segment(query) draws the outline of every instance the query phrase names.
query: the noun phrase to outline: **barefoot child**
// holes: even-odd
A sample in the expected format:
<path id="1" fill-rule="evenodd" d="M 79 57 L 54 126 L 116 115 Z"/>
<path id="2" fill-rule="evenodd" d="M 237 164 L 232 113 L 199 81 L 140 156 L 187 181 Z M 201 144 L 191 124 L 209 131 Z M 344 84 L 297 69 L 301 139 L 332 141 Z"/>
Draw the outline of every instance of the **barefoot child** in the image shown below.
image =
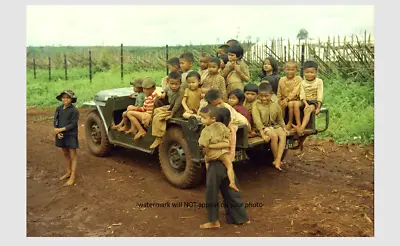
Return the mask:
<path id="1" fill-rule="evenodd" d="M 322 105 L 323 95 L 323 81 L 317 77 L 317 73 L 318 65 L 315 61 L 307 61 L 303 63 L 305 80 L 301 81 L 300 92 L 300 98 L 302 102 L 302 107 L 304 107 L 304 114 L 303 121 L 300 127 L 292 125 L 296 130 L 299 136 L 302 135 L 306 127 L 309 122 L 312 111 L 317 115 L 319 114 Z M 300 110 L 300 108 L 297 109 Z"/>
<path id="2" fill-rule="evenodd" d="M 162 139 L 165 134 L 166 130 L 167 121 L 173 117 L 177 118 L 181 118 L 184 111 L 182 104 L 183 96 L 183 91 L 181 88 L 181 74 L 177 72 L 173 72 L 169 74 L 168 79 L 167 98 L 168 96 L 168 105 L 163 106 L 155 109 L 152 124 L 152 135 L 156 137 L 155 141 L 151 144 L 150 148 L 154 149 L 160 144 L 162 143 Z"/>
<path id="3" fill-rule="evenodd" d="M 215 89 L 220 91 L 221 93 L 222 99 L 227 102 L 226 85 L 225 80 L 218 71 L 220 66 L 220 59 L 215 57 L 209 59 L 208 70 L 208 75 L 205 79 L 203 83 L 209 85 L 211 89 Z"/>
<path id="4" fill-rule="evenodd" d="M 200 83 L 201 84 L 203 84 L 204 79 L 208 76 L 208 66 L 209 60 L 211 57 L 210 55 L 206 53 L 202 53 L 199 58 L 200 68 L 199 73 L 201 78 Z"/>
<path id="5" fill-rule="evenodd" d="M 217 122 L 216 120 L 218 112 L 218 108 L 212 105 L 208 105 L 200 111 L 201 121 L 205 127 L 202 131 L 200 137 L 198 141 L 201 148 L 205 148 L 205 155 L 206 169 L 208 169 L 208 165 L 209 161 L 216 160 L 221 160 L 227 169 L 228 176 L 230 182 L 229 187 L 238 192 L 239 191 L 235 184 L 235 178 L 232 161 L 230 160 L 229 151 L 229 147 L 220 149 L 209 149 L 209 144 L 216 144 L 224 142 L 229 144 L 230 135 L 230 131 L 227 126 L 220 122 Z"/>
<path id="6" fill-rule="evenodd" d="M 229 48 L 228 53 L 228 57 L 229 61 L 226 65 L 225 69 L 220 74 L 226 79 L 227 87 L 227 93 L 235 89 L 239 89 L 243 90 L 244 86 L 244 82 L 249 81 L 249 69 L 247 64 L 242 60 L 244 52 L 243 48 L 239 45 L 234 45 Z"/>
<path id="7" fill-rule="evenodd" d="M 282 111 L 278 104 L 271 101 L 272 93 L 272 89 L 271 85 L 266 83 L 259 84 L 259 93 L 258 91 L 259 102 L 258 100 L 253 104 L 252 111 L 253 120 L 255 125 L 261 136 L 266 143 L 271 142 L 271 148 L 273 153 L 274 159 L 273 164 L 277 169 L 281 170 L 281 160 L 285 147 L 286 141 L 286 137 L 288 132 L 285 128 L 285 123 L 282 116 Z"/>
<path id="8" fill-rule="evenodd" d="M 215 106 L 227 108 L 230 112 L 231 117 L 231 121 L 228 126 L 228 127 L 231 131 L 231 139 L 232 139 L 230 148 L 230 152 L 232 161 L 235 159 L 236 141 L 236 133 L 238 129 L 238 125 L 244 124 L 248 126 L 249 130 L 251 126 L 246 118 L 246 117 L 239 113 L 228 104 L 223 102 L 221 94 L 218 90 L 212 89 L 207 92 L 206 96 L 205 97 L 208 103 Z"/>
<path id="9" fill-rule="evenodd" d="M 192 71 L 187 75 L 188 88 L 185 89 L 183 98 L 182 103 L 183 108 L 185 109 L 185 114 L 184 112 L 183 117 L 187 119 L 191 117 L 191 116 L 198 115 L 198 111 L 200 106 L 201 94 L 201 90 L 199 87 L 200 79 L 200 75 L 197 71 Z"/>
<path id="10" fill-rule="evenodd" d="M 179 72 L 180 70 L 180 62 L 178 57 L 172 57 L 167 61 L 167 65 L 169 72 Z M 165 91 L 167 87 L 167 81 L 168 75 L 163 78 L 161 83 L 162 87 L 163 90 Z"/>
<path id="11" fill-rule="evenodd" d="M 69 186 L 74 184 L 76 176 L 77 160 L 77 156 L 76 149 L 79 148 L 78 135 L 78 130 L 79 110 L 72 104 L 77 102 L 77 98 L 72 90 L 65 90 L 57 96 L 57 100 L 62 101 L 63 104 L 56 108 L 54 119 L 54 126 L 56 147 L 62 148 L 64 155 L 66 159 L 66 174 L 59 179 L 62 180 L 69 179 L 63 186 Z"/>
<path id="12" fill-rule="evenodd" d="M 295 105 L 300 106 L 300 100 L 299 96 L 300 92 L 300 84 L 303 79 L 299 76 L 295 76 L 298 69 L 298 65 L 295 61 L 291 60 L 287 62 L 286 61 L 284 71 L 285 69 L 286 76 L 280 79 L 277 92 L 278 104 L 281 106 L 283 118 L 285 118 L 285 111 L 287 106 L 289 110 L 288 115 L 288 122 L 285 127 L 285 129 L 289 130 L 292 128 L 293 118 L 295 114 L 296 122 L 299 126 L 300 123 L 300 111 L 294 112 Z"/>
<path id="13" fill-rule="evenodd" d="M 123 112 L 121 121 L 118 125 L 112 126 L 112 129 L 116 129 L 120 132 L 125 132 L 126 134 L 137 133 L 133 131 L 129 131 L 128 123 L 129 119 L 128 120 L 127 113 L 130 111 L 135 107 L 138 108 L 143 106 L 144 102 L 145 94 L 144 94 L 142 85 L 143 79 L 136 79 L 130 83 L 133 87 L 134 93 L 129 96 L 134 99 L 135 99 L 135 103 L 134 105 L 130 105 L 128 106 L 126 111 Z M 132 129 L 130 130 L 134 129 L 136 128 L 130 128 Z"/>
<path id="14" fill-rule="evenodd" d="M 183 114 L 183 118 L 188 119 L 191 117 L 196 117 L 197 119 L 201 119 L 201 117 L 199 114 L 200 110 L 206 106 L 208 105 L 208 103 L 205 98 L 205 94 L 210 90 L 210 86 L 206 84 L 203 84 L 200 90 L 201 91 L 200 96 L 199 108 L 195 111 L 198 113 L 189 114 L 191 113 L 186 112 Z"/>
<path id="15" fill-rule="evenodd" d="M 252 107 L 256 100 L 257 100 L 258 94 L 258 87 L 256 84 L 252 83 L 248 83 L 244 88 L 245 100 L 243 104 L 243 106 L 247 109 L 251 116 L 252 112 Z M 253 119 L 251 119 L 250 126 L 251 124 L 251 128 L 249 131 L 249 137 L 253 137 L 257 136 L 256 132 L 255 131 L 256 128 L 255 127 Z"/>
<path id="16" fill-rule="evenodd" d="M 184 52 L 184 53 L 180 55 L 179 59 L 180 63 L 180 67 L 182 72 L 181 81 L 182 82 L 181 86 L 183 90 L 187 88 L 187 83 L 186 78 L 188 74 L 188 73 L 192 71 L 192 67 L 194 62 L 194 56 L 192 52 Z"/>
<path id="17" fill-rule="evenodd" d="M 155 81 L 150 77 L 146 77 L 143 81 L 142 85 L 144 93 L 146 97 L 144 103 L 142 107 L 133 107 L 127 114 L 128 119 L 131 121 L 131 127 L 130 132 L 137 132 L 135 135 L 134 140 L 137 140 L 144 136 L 147 132 L 146 131 L 141 124 L 142 122 L 145 127 L 149 126 L 153 112 L 154 101 L 158 95 L 156 91 L 156 86 Z"/>

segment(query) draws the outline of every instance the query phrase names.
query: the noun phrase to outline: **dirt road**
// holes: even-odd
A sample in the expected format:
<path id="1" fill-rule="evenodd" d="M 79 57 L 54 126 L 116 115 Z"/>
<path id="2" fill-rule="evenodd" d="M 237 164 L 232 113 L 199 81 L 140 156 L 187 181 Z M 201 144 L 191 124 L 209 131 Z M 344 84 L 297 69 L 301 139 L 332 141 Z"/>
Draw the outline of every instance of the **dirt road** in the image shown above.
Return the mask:
<path id="1" fill-rule="evenodd" d="M 249 163 L 240 163 L 234 167 L 240 183 L 244 200 L 248 205 L 248 213 L 251 219 L 251 225 L 237 226 L 225 224 L 224 211 L 220 208 L 221 229 L 208 231 L 198 229 L 200 224 L 207 221 L 206 210 L 195 205 L 205 202 L 205 185 L 189 190 L 181 190 L 173 187 L 165 180 L 158 163 L 157 157 L 136 151 L 118 148 L 113 151 L 110 157 L 102 158 L 95 157 L 88 152 L 83 137 L 84 111 L 81 111 L 80 126 L 80 141 L 81 147 L 78 152 L 78 175 L 76 185 L 67 188 L 57 179 L 65 173 L 63 152 L 54 146 L 54 135 L 49 135 L 52 131 L 52 120 L 53 110 L 42 110 L 30 108 L 27 112 L 27 236 L 232 236 L 374 236 L 374 181 L 373 146 L 361 147 L 354 145 L 337 145 L 328 141 L 308 140 L 303 153 L 289 152 L 283 173 L 266 165 L 262 166 Z M 139 203 L 158 203 L 157 207 L 139 207 Z M 159 207 L 167 203 L 172 207 Z"/>

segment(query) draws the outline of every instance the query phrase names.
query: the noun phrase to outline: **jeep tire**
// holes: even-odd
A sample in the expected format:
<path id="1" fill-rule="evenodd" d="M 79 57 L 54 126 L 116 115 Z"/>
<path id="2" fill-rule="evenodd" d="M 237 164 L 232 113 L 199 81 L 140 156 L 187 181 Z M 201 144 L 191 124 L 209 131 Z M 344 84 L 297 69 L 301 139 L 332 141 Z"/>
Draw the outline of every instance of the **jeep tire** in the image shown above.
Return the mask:
<path id="1" fill-rule="evenodd" d="M 112 146 L 109 141 L 107 135 L 105 128 L 97 111 L 93 110 L 87 114 L 86 118 L 85 127 L 85 132 L 86 144 L 89 150 L 96 156 L 101 157 L 105 156 L 109 154 L 112 148 Z"/>
<path id="2" fill-rule="evenodd" d="M 163 143 L 159 147 L 159 159 L 161 166 L 163 172 L 167 180 L 173 185 L 179 188 L 191 188 L 197 186 L 201 182 L 204 171 L 204 168 L 199 164 L 192 161 L 189 147 L 183 132 L 179 127 L 169 127 L 164 137 Z"/>

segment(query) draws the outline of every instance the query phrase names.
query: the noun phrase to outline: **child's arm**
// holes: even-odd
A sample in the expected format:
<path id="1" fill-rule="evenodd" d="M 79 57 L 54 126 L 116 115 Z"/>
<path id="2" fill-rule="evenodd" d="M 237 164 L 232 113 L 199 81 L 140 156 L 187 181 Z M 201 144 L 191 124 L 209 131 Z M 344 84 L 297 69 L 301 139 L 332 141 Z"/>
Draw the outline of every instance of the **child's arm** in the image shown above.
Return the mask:
<path id="1" fill-rule="evenodd" d="M 234 68 L 237 73 L 242 80 L 244 81 L 248 81 L 249 79 L 249 70 L 247 64 L 243 61 L 241 61 L 240 65 L 236 64 Z"/>
<path id="2" fill-rule="evenodd" d="M 73 128 L 78 126 L 79 114 L 79 110 L 75 108 L 75 110 L 74 110 L 72 118 L 70 123 L 64 127 L 60 129 L 60 132 L 62 132 L 70 130 Z"/>
<path id="3" fill-rule="evenodd" d="M 223 76 L 219 76 L 217 77 L 218 81 L 218 89 L 221 93 L 222 98 L 226 103 L 227 99 L 227 94 L 225 80 Z"/>
<path id="4" fill-rule="evenodd" d="M 176 116 L 176 113 L 180 110 L 182 106 L 183 96 L 183 91 L 180 91 L 178 96 L 175 101 L 171 111 L 171 115 L 165 119 L 167 120 L 171 118 Z"/>
<path id="5" fill-rule="evenodd" d="M 318 80 L 319 82 L 317 86 L 317 98 L 318 106 L 316 110 L 316 114 L 317 116 L 320 112 L 321 107 L 323 98 L 323 81 L 320 79 Z"/>
<path id="6" fill-rule="evenodd" d="M 302 84 L 301 82 L 300 89 L 300 99 L 303 103 L 305 106 L 305 108 L 309 107 L 308 103 L 307 103 L 305 91 L 303 82 Z"/>
<path id="7" fill-rule="evenodd" d="M 263 137 L 264 132 L 264 130 L 263 132 L 264 126 L 261 119 L 261 113 L 256 105 L 256 103 L 254 103 L 252 107 L 252 116 L 254 124 L 256 128 L 261 134 Z"/>
<path id="8" fill-rule="evenodd" d="M 299 95 L 300 91 L 301 80 L 300 82 L 296 77 L 296 84 L 293 89 L 289 94 L 287 97 L 289 102 L 293 100 Z"/>
<path id="9" fill-rule="evenodd" d="M 223 70 L 221 71 L 221 75 L 225 78 L 227 77 L 230 72 L 231 72 L 233 68 L 232 67 L 232 63 L 230 62 L 228 62 Z"/>
<path id="10" fill-rule="evenodd" d="M 58 123 L 59 117 L 59 107 L 57 107 L 55 112 L 53 126 L 55 127 L 53 128 L 58 128 L 59 121 Z"/>
<path id="11" fill-rule="evenodd" d="M 186 101 L 187 103 L 188 94 L 188 90 L 190 89 L 186 88 L 184 94 L 182 101 L 182 105 L 185 110 L 185 112 L 187 112 L 193 114 L 193 110 L 192 112 L 188 107 Z"/>

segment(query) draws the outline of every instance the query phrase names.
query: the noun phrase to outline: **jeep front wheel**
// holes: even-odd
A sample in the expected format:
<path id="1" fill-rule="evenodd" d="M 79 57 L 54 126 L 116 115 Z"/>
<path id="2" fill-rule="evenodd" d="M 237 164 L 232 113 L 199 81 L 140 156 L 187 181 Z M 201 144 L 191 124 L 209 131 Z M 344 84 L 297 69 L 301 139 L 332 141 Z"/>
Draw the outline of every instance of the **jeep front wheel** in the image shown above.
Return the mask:
<path id="1" fill-rule="evenodd" d="M 105 128 L 97 111 L 92 111 L 87 114 L 85 125 L 85 136 L 88 149 L 96 156 L 102 157 L 107 155 L 111 151 L 112 147 L 108 139 L 107 134 Z"/>
<path id="2" fill-rule="evenodd" d="M 159 159 L 161 166 L 163 172 L 168 181 L 175 186 L 182 189 L 193 187 L 199 184 L 203 175 L 204 170 L 199 163 L 194 163 L 191 159 L 190 150 L 184 135 L 181 129 L 177 127 L 170 127 L 164 137 L 163 143 L 159 147 Z"/>

